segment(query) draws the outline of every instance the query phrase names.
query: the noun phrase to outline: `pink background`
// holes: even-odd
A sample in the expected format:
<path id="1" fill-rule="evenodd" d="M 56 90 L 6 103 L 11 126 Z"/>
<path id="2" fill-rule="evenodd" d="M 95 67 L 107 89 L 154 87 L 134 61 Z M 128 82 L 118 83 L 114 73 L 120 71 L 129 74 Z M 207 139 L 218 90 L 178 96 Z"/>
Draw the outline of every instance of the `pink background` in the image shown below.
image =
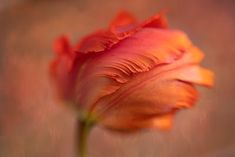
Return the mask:
<path id="1" fill-rule="evenodd" d="M 115 134 L 98 127 L 93 130 L 89 139 L 89 157 L 230 157 L 235 156 L 235 78 L 235 1 L 229 0 L 115 0 L 27 0 L 0 0 L 0 157 L 73 157 L 74 150 L 75 113 L 56 101 L 53 96 L 53 89 L 48 76 L 48 62 L 53 58 L 51 44 L 56 37 L 61 34 L 68 34 L 74 42 L 82 36 L 96 29 L 105 27 L 114 15 L 121 9 L 129 10 L 141 19 L 148 17 L 162 9 L 168 9 L 169 22 L 172 28 L 176 28 L 184 30 L 198 47 L 202 49 L 206 55 L 203 65 L 214 70 L 216 77 L 216 84 L 213 90 L 200 88 L 201 98 L 197 105 L 191 110 L 184 110 L 177 115 L 173 129 L 169 132 L 145 131 L 131 135 L 125 135 Z"/>

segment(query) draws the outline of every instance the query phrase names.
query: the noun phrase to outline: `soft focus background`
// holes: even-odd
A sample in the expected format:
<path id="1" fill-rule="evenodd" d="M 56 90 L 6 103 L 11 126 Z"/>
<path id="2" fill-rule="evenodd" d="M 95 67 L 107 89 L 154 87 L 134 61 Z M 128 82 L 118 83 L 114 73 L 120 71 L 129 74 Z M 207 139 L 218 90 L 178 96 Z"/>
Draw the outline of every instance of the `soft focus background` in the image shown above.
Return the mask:
<path id="1" fill-rule="evenodd" d="M 235 54 L 235 1 L 229 0 L 113 0 L 0 0 L 0 157 L 74 157 L 74 142 L 75 114 L 54 100 L 53 91 L 48 75 L 48 63 L 53 57 L 51 46 L 54 39 L 60 34 L 68 34 L 74 43 L 84 35 L 99 28 L 105 27 L 114 15 L 121 9 L 129 10 L 141 19 L 148 17 L 162 9 L 169 9 L 168 16 L 171 27 L 184 30 L 198 47 L 202 49 L 206 55 L 203 65 L 215 71 L 216 75 L 216 84 L 213 90 L 199 88 L 202 96 L 198 104 L 193 109 L 180 112 L 177 116 L 172 131 L 168 132 L 158 132 L 154 131 L 142 132 L 129 136 L 112 133 L 97 127 L 91 132 L 89 140 L 89 157 L 235 157 L 235 151 Z"/>

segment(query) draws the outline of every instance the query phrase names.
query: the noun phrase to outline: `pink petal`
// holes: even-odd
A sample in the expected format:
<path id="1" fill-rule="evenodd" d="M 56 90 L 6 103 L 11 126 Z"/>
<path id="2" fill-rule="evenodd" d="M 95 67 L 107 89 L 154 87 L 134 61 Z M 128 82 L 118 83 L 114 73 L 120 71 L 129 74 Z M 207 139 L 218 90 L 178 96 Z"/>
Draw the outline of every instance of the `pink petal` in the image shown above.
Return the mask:
<path id="1" fill-rule="evenodd" d="M 114 19 L 110 24 L 110 26 L 109 30 L 115 34 L 118 34 L 127 32 L 133 30 L 137 25 L 137 21 L 134 16 L 130 13 L 126 11 L 121 11 Z"/>
<path id="2" fill-rule="evenodd" d="M 153 16 L 142 23 L 142 27 L 157 28 L 163 28 L 163 29 L 168 27 L 168 23 L 166 17 L 165 18 L 165 14 L 163 11 Z"/>
<path id="3" fill-rule="evenodd" d="M 77 51 L 81 53 L 99 52 L 101 52 L 112 47 L 115 44 L 119 42 L 119 40 L 115 34 L 109 31 L 105 31 L 101 30 L 102 31 L 98 31 L 82 39 L 80 43 L 79 44 L 78 49 Z"/>
<path id="4" fill-rule="evenodd" d="M 77 50 L 78 52 L 82 53 L 101 52 L 109 49 L 121 41 L 129 37 L 144 28 L 153 28 L 158 29 L 167 27 L 166 17 L 162 14 L 164 13 L 157 14 L 149 19 L 141 23 L 137 23 L 136 20 L 130 13 L 126 12 L 120 12 L 110 25 L 109 29 L 105 30 L 95 31 L 97 32 L 92 33 L 86 37 L 81 40 L 78 45 Z"/>

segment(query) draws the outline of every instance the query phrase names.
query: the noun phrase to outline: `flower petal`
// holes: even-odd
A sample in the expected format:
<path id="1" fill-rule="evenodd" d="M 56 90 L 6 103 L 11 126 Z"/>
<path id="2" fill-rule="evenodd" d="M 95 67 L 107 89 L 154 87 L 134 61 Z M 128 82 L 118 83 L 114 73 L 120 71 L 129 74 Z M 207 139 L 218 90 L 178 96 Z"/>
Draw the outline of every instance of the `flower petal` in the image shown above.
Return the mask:
<path id="1" fill-rule="evenodd" d="M 165 114 L 161 116 L 157 116 L 150 120 L 152 122 L 149 124 L 149 128 L 158 129 L 165 130 L 169 130 L 172 126 L 174 116 L 174 112 L 172 113 Z"/>
<path id="2" fill-rule="evenodd" d="M 54 50 L 57 56 L 51 65 L 51 74 L 58 89 L 61 98 L 73 101 L 74 104 L 83 104 L 79 106 L 79 111 L 93 114 L 103 126 L 114 129 L 131 131 L 146 128 L 167 129 L 171 127 L 172 119 L 178 109 L 192 107 L 197 99 L 197 91 L 194 85 L 201 85 L 209 87 L 213 85 L 213 73 L 206 69 L 200 67 L 199 64 L 203 58 L 203 53 L 193 45 L 184 33 L 179 31 L 167 29 L 167 22 L 163 13 L 158 14 L 147 20 L 141 23 L 137 23 L 136 19 L 128 12 L 121 12 L 110 25 L 107 30 L 101 30 L 91 34 L 81 40 L 76 46 L 72 47 L 69 42 L 67 37 L 63 36 L 56 41 L 54 45 Z"/>
<path id="3" fill-rule="evenodd" d="M 173 111 L 166 114 L 160 115 L 155 115 L 148 117 L 119 117 L 119 118 L 112 116 L 108 118 L 102 120 L 100 124 L 111 130 L 118 131 L 132 132 L 136 131 L 140 129 L 152 129 L 165 130 L 169 130 L 172 126 L 173 119 L 175 112 L 176 111 Z"/>
<path id="4" fill-rule="evenodd" d="M 174 111 L 175 110 L 181 108 L 186 108 L 190 107 L 194 104 L 197 99 L 197 92 L 193 85 L 183 82 L 175 80 L 154 80 L 136 88 L 133 90 L 127 90 L 119 92 L 120 89 L 111 95 L 101 98 L 98 103 L 94 109 L 93 113 L 97 116 L 98 120 L 104 125 L 108 127 L 116 125 L 121 125 L 118 123 L 123 123 L 124 119 L 127 123 L 135 123 L 135 120 L 139 120 L 143 119 L 148 120 L 152 120 L 152 117 L 154 116 L 164 115 Z M 160 125 L 164 122 L 158 119 L 155 119 L 155 121 L 152 121 L 151 125 L 145 127 L 163 128 L 167 125 Z M 169 124 L 169 121 L 166 122 Z M 112 120 L 112 122 L 109 121 Z"/>
<path id="5" fill-rule="evenodd" d="M 110 50 L 103 53 L 99 53 L 87 60 L 79 72 L 79 76 L 77 80 L 78 84 L 77 89 L 77 100 L 85 106 L 89 106 L 97 101 L 100 97 L 105 95 L 110 94 L 122 86 L 123 83 L 126 83 L 136 75 L 140 73 L 148 72 L 155 67 L 174 62 L 183 56 L 184 52 L 181 49 L 186 49 L 191 46 L 190 42 L 183 33 L 176 31 L 164 30 L 158 29 L 146 28 L 141 31 L 121 42 L 116 46 Z M 104 93 L 100 91 L 106 91 Z M 111 89 L 113 90 L 106 90 Z"/>
<path id="6" fill-rule="evenodd" d="M 115 34 L 119 34 L 122 33 L 127 32 L 135 28 L 137 24 L 137 21 L 135 17 L 130 13 L 126 11 L 121 11 L 114 19 L 110 24 L 109 29 L 110 30 Z"/>
<path id="7" fill-rule="evenodd" d="M 121 112 L 123 111 L 128 113 L 126 114 L 137 114 L 135 115 L 142 114 L 159 114 L 166 113 L 176 108 L 188 107 L 192 106 L 196 99 L 197 91 L 196 93 L 195 87 L 191 84 L 179 81 L 173 79 L 173 80 L 156 79 L 149 81 L 143 82 L 142 84 L 138 84 L 134 87 L 128 83 L 123 87 L 119 89 L 114 93 L 105 97 L 101 98 L 94 108 L 95 112 L 101 115 L 113 112 Z M 123 107 L 124 109 L 119 109 Z"/>
<path id="8" fill-rule="evenodd" d="M 160 29 L 144 28 L 144 29 L 125 40 L 124 40 L 110 50 L 104 53 L 100 53 L 86 61 L 81 69 L 77 82 L 79 82 L 77 88 L 77 99 L 85 108 L 90 109 L 91 113 L 96 115 L 105 126 L 111 123 L 106 123 L 107 119 L 113 119 L 112 122 L 115 125 L 114 121 L 123 121 L 118 118 L 131 119 L 140 119 L 147 116 L 168 114 L 176 109 L 191 107 L 197 99 L 197 92 L 193 84 L 212 86 L 213 76 L 211 72 L 199 67 L 198 63 L 202 60 L 203 56 L 200 50 L 193 46 L 184 33 L 177 31 Z"/>
<path id="9" fill-rule="evenodd" d="M 65 54 L 69 55 L 71 51 L 71 46 L 69 40 L 67 36 L 64 35 L 60 37 L 54 42 L 53 47 L 54 52 L 55 52 L 59 55 Z"/>
<path id="10" fill-rule="evenodd" d="M 69 73 L 72 67 L 73 59 L 71 47 L 69 42 L 68 37 L 64 36 L 60 36 L 55 42 L 53 46 L 54 51 L 56 54 L 57 55 L 55 59 L 51 62 L 50 69 L 50 74 L 55 83 L 57 88 L 58 88 L 57 91 L 59 91 L 59 96 L 62 98 L 66 98 L 69 94 L 69 86 L 70 75 Z"/>
<path id="11" fill-rule="evenodd" d="M 183 56 L 184 56 L 184 50 L 187 50 L 191 45 L 190 41 L 187 38 L 183 33 L 175 31 L 164 30 L 160 30 L 154 29 L 146 28 L 132 36 L 121 43 L 111 50 L 96 57 L 92 58 L 89 62 L 89 66 L 85 71 L 87 75 L 92 75 L 97 76 L 108 77 L 114 79 L 120 83 L 125 83 L 135 74 L 143 72 L 147 72 L 157 65 L 168 64 L 174 62 Z M 148 36 L 148 38 L 145 37 Z"/>
<path id="12" fill-rule="evenodd" d="M 181 67 L 177 69 L 173 69 L 169 71 L 165 71 L 161 73 L 155 73 L 154 69 L 144 74 L 139 75 L 134 79 L 124 85 L 112 94 L 102 98 L 98 101 L 94 108 L 93 112 L 99 117 L 101 122 L 103 121 L 106 126 L 106 118 L 116 119 L 117 123 L 119 121 L 119 117 L 126 119 L 131 118 L 130 117 L 135 119 L 140 117 L 144 117 L 148 115 L 152 115 L 165 114 L 170 112 L 175 109 L 191 107 L 197 100 L 197 92 L 195 88 L 192 83 L 197 83 L 202 85 L 211 86 L 212 84 L 212 76 L 210 71 L 208 75 L 203 72 L 202 73 L 200 68 L 196 65 Z"/>
<path id="13" fill-rule="evenodd" d="M 98 31 L 82 39 L 78 46 L 77 51 L 81 53 L 85 53 L 96 52 L 101 52 L 105 50 L 110 48 L 119 41 L 119 40 L 115 34 L 109 31 L 105 31 L 101 30 L 102 31 Z"/>
<path id="14" fill-rule="evenodd" d="M 162 28 L 166 28 L 168 27 L 168 23 L 166 17 L 165 18 L 165 14 L 163 11 L 153 16 L 142 23 L 142 27 L 159 28 L 157 29 Z"/>
<path id="15" fill-rule="evenodd" d="M 144 28 L 153 28 L 158 29 L 163 28 L 167 28 L 167 24 L 166 19 L 163 13 L 160 13 L 141 23 L 137 23 L 135 18 L 128 12 L 124 12 L 124 11 L 120 13 L 119 13 L 115 19 L 111 23 L 108 30 L 102 30 L 92 33 L 86 37 L 81 40 L 77 47 L 77 51 L 81 53 L 101 52 L 111 48 L 112 46 L 116 45 L 116 44 L 139 31 L 140 31 Z"/>
<path id="16" fill-rule="evenodd" d="M 182 32 L 146 28 L 127 39 L 111 50 L 97 57 L 95 57 L 89 61 L 89 68 L 86 68 L 84 75 L 88 77 L 81 81 L 83 85 L 88 84 L 94 80 L 98 80 L 101 78 L 109 78 L 114 80 L 116 86 L 115 90 L 111 91 L 106 95 L 99 96 L 95 94 L 93 95 L 94 101 L 89 101 L 88 106 L 92 105 L 91 112 L 95 113 L 102 123 L 106 126 L 106 118 L 111 119 L 118 121 L 121 121 L 120 117 L 127 119 L 142 119 L 138 117 L 153 115 L 160 115 L 169 113 L 178 108 L 187 108 L 192 106 L 197 99 L 197 92 L 193 84 L 209 86 L 213 85 L 213 74 L 209 71 L 198 66 L 198 63 L 202 60 L 203 56 L 199 49 L 194 47 Z M 101 90 L 108 87 L 114 84 L 99 85 Z M 92 88 L 85 88 L 88 86 L 84 86 L 80 90 L 88 89 L 88 91 L 92 91 Z M 85 94 L 81 97 L 84 99 L 91 98 L 91 97 Z M 136 44 L 141 46 L 135 47 Z M 147 36 L 150 38 L 142 38 Z"/>

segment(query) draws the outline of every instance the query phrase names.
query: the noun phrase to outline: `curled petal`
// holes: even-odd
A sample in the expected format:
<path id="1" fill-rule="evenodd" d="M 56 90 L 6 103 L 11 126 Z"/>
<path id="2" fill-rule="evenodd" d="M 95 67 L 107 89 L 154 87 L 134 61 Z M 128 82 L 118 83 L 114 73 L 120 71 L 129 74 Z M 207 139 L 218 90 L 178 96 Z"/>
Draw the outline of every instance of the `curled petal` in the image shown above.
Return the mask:
<path id="1" fill-rule="evenodd" d="M 163 11 L 153 16 L 142 23 L 142 27 L 162 28 L 166 28 L 168 27 L 168 23 L 166 17 L 165 18 L 165 14 Z"/>
<path id="2" fill-rule="evenodd" d="M 122 121 L 122 119 L 141 119 L 147 116 L 168 114 L 176 109 L 191 107 L 197 99 L 197 92 L 194 86 L 196 84 L 207 86 L 212 86 L 213 82 L 213 74 L 209 71 L 198 66 L 198 63 L 202 60 L 203 56 L 199 50 L 191 44 L 187 37 L 182 33 L 177 31 L 161 30 L 157 30 L 149 28 L 146 28 L 127 39 L 111 50 L 92 59 L 88 63 L 89 67 L 85 68 L 83 75 L 87 77 L 81 80 L 83 87 L 79 89 L 85 92 L 85 89 L 94 94 L 92 96 L 88 93 L 83 92 L 83 95 L 79 95 L 83 103 L 87 98 L 95 98 L 87 103 L 86 104 L 92 113 L 95 113 L 102 123 L 105 125 L 111 123 L 106 123 L 109 118 L 115 126 L 115 121 Z M 90 86 L 89 88 L 89 82 L 96 82 L 102 78 L 107 78 L 107 80 L 114 80 L 104 84 L 100 83 L 96 91 Z M 112 91 L 110 90 L 104 94 L 100 95 L 99 91 L 103 91 L 111 86 L 115 86 Z M 156 119 L 155 126 L 159 124 Z M 142 38 L 147 35 L 150 38 Z M 162 128 L 160 124 L 158 128 Z M 135 46 L 136 44 L 141 46 Z"/>
<path id="3" fill-rule="evenodd" d="M 148 71 L 158 65 L 173 63 L 184 55 L 184 51 L 181 49 L 187 49 L 191 44 L 190 42 L 183 33 L 175 31 L 163 30 L 158 30 L 146 28 L 121 43 L 110 51 L 108 51 L 104 54 L 92 59 L 89 64 L 91 69 L 94 65 L 94 68 L 88 72 L 94 74 L 92 75 L 109 77 L 121 83 L 125 83 L 127 81 L 135 74 Z M 141 46 L 135 46 L 139 44 Z M 148 36 L 148 38 L 144 37 Z"/>
<path id="4" fill-rule="evenodd" d="M 163 13 L 157 14 L 149 19 L 141 23 L 137 23 L 136 19 L 129 13 L 124 11 L 119 13 L 115 19 L 111 22 L 109 29 L 105 30 L 102 30 L 92 33 L 86 37 L 82 39 L 80 43 L 78 44 L 77 51 L 81 53 L 101 52 L 109 49 L 121 41 L 140 31 L 144 28 L 155 28 L 159 29 L 166 28 L 167 24 L 166 19 Z"/>
<path id="5" fill-rule="evenodd" d="M 64 35 L 60 37 L 54 42 L 53 47 L 54 52 L 55 52 L 59 55 L 64 55 L 62 54 L 66 55 L 69 55 L 71 52 L 71 46 L 69 42 L 69 40 L 67 36 Z"/>
<path id="6" fill-rule="evenodd" d="M 105 123 L 103 125 L 108 125 L 106 122 L 106 118 L 109 119 L 109 118 L 114 119 L 118 122 L 120 117 L 126 119 L 130 118 L 137 119 L 143 119 L 143 117 L 154 115 L 163 115 L 173 111 L 176 109 L 184 108 L 188 108 L 192 106 L 196 102 L 197 98 L 197 92 L 193 84 L 196 83 L 201 85 L 210 86 L 212 85 L 212 77 L 211 72 L 207 71 L 206 70 L 206 74 L 200 71 L 201 69 L 197 66 L 187 66 L 160 73 L 157 74 L 151 71 L 137 77 L 121 87 L 117 91 L 112 94 L 102 98 L 98 101 L 94 108 L 93 112 L 97 114 L 97 117 L 100 117 L 100 121 Z M 154 123 L 153 127 L 157 127 L 159 123 Z M 114 120 L 112 121 L 113 125 L 115 125 Z M 127 128 L 121 128 L 125 130 Z M 158 126 L 161 128 L 161 125 Z"/>
<path id="7" fill-rule="evenodd" d="M 78 77 L 77 96 L 78 101 L 88 107 L 96 101 L 102 96 L 110 94 L 122 86 L 122 84 L 126 83 L 130 80 L 135 79 L 137 74 L 147 72 L 158 66 L 161 67 L 165 64 L 169 64 L 174 62 L 178 60 L 185 55 L 182 49 L 187 49 L 191 44 L 190 42 L 183 33 L 177 31 L 161 30 L 154 29 L 150 28 L 146 28 L 141 31 L 137 33 L 129 38 L 121 42 L 114 48 L 108 51 L 96 55 L 91 58 L 84 64 L 79 73 L 80 77 Z M 147 36 L 150 38 L 145 38 Z M 100 91 L 105 91 L 104 93 Z M 140 45 L 142 46 L 135 46 Z M 106 90 L 111 89 L 113 90 Z"/>
<path id="8" fill-rule="evenodd" d="M 106 97 L 100 99 L 93 112 L 95 113 L 101 123 L 105 126 L 110 127 L 110 125 L 116 125 L 121 129 L 125 130 L 128 128 L 124 128 L 131 125 L 130 123 L 134 123 L 132 125 L 138 125 L 142 124 L 138 121 L 144 120 L 152 122 L 140 127 L 145 128 L 157 128 L 161 129 L 170 127 L 171 118 L 162 117 L 159 119 L 159 115 L 165 115 L 174 111 L 177 109 L 190 107 L 194 104 L 197 99 L 197 92 L 194 86 L 190 84 L 184 82 L 173 80 L 166 81 L 166 80 L 158 81 L 160 80 L 155 80 L 145 84 L 134 89 L 126 89 L 125 91 L 119 92 L 118 91 L 113 94 Z M 120 128 L 121 124 L 125 125 L 123 128 Z M 128 123 L 127 125 L 124 123 Z M 155 119 L 152 118 L 155 117 Z"/>
<path id="9" fill-rule="evenodd" d="M 101 52 L 105 50 L 110 48 L 119 41 L 119 40 L 116 35 L 109 31 L 98 31 L 88 36 L 83 39 L 82 40 L 79 45 L 77 51 L 81 53 L 99 52 Z"/>
<path id="10" fill-rule="evenodd" d="M 140 84 L 136 84 L 135 87 L 127 84 L 126 86 L 121 88 L 111 95 L 101 98 L 96 105 L 94 109 L 94 113 L 101 117 L 101 119 L 105 117 L 109 117 L 113 116 L 117 118 L 122 117 L 129 117 L 127 116 L 136 117 L 142 117 L 146 116 L 155 115 L 165 114 L 173 110 L 181 108 L 186 108 L 190 107 L 194 104 L 197 99 L 197 92 L 194 86 L 191 84 L 175 80 L 162 80 L 154 79 L 156 80 L 147 81 Z"/>
<path id="11" fill-rule="evenodd" d="M 213 73 L 211 71 L 204 68 L 202 68 L 197 65 L 191 65 L 187 66 L 183 67 L 185 68 L 180 68 L 178 71 L 177 68 L 174 72 L 172 69 L 172 72 L 167 73 L 163 74 L 166 76 L 162 76 L 162 80 L 165 77 L 169 79 L 169 78 L 173 79 L 177 79 L 183 81 L 200 85 L 207 86 L 207 87 L 211 87 L 213 86 L 213 82 L 214 78 Z"/>
<path id="12" fill-rule="evenodd" d="M 101 121 L 101 125 L 102 125 L 111 130 L 118 131 L 132 132 L 141 129 L 145 128 L 146 129 L 168 130 L 172 127 L 173 118 L 175 114 L 175 111 L 172 111 L 172 112 L 161 115 L 154 115 L 146 117 L 130 117 L 132 116 L 126 117 L 120 117 L 118 118 L 113 116 L 108 118 L 106 118 Z"/>
<path id="13" fill-rule="evenodd" d="M 137 21 L 135 17 L 130 13 L 126 11 L 121 11 L 114 19 L 110 24 L 109 28 L 111 32 L 115 33 L 113 34 L 118 34 L 122 33 L 127 32 L 135 28 L 137 24 Z"/>
<path id="14" fill-rule="evenodd" d="M 58 93 L 60 98 L 65 99 L 70 99 L 72 94 L 73 89 L 72 86 L 75 77 L 74 64 L 74 56 L 71 45 L 70 46 L 69 40 L 67 36 L 60 36 L 55 42 L 53 46 L 54 51 L 56 54 L 56 55 L 55 59 L 51 62 L 50 67 L 50 73 L 51 77 L 56 85 Z"/>
<path id="15" fill-rule="evenodd" d="M 152 119 L 150 119 L 150 121 L 149 128 L 158 129 L 165 130 L 169 130 L 172 126 L 174 116 L 174 112 L 166 114 L 159 116 L 157 116 Z"/>

